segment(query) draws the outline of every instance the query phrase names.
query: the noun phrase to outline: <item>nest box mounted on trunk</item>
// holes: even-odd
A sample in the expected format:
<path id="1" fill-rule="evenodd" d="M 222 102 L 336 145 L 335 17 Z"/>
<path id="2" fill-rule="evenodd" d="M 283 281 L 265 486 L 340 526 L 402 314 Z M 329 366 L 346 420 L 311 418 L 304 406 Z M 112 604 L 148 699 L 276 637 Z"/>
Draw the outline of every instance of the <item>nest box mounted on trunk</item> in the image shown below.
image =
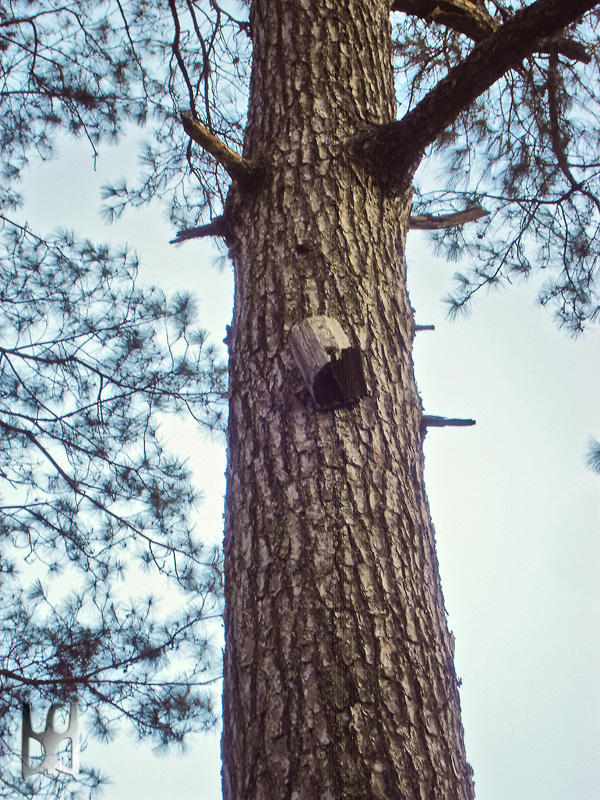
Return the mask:
<path id="1" fill-rule="evenodd" d="M 324 408 L 351 403 L 367 393 L 360 349 L 352 345 L 348 337 L 337 320 L 326 316 L 312 316 L 295 325 L 291 332 L 291 349 L 315 404 L 320 408 Z"/>

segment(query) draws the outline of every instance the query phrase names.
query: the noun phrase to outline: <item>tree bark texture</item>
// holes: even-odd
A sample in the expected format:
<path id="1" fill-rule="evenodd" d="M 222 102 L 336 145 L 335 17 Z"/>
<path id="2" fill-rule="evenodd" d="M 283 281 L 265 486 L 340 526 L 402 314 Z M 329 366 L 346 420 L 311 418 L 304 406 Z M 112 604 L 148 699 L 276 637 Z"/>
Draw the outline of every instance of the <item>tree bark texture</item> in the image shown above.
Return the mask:
<path id="1" fill-rule="evenodd" d="M 448 631 L 423 475 L 422 409 L 413 374 L 412 347 L 415 326 L 406 288 L 405 241 L 411 205 L 410 194 L 390 196 L 352 158 L 346 143 L 360 128 L 392 122 L 395 118 L 389 0 L 254 0 L 251 15 L 254 57 L 244 158 L 262 166 L 262 180 L 251 189 L 234 183 L 226 205 L 228 243 L 235 270 L 234 316 L 230 333 L 230 403 L 225 534 L 226 599 L 222 753 L 224 800 L 413 799 L 468 800 L 474 797 L 470 766 L 466 763 L 451 635 Z M 334 317 L 363 354 L 368 396 L 351 405 L 325 410 L 315 408 L 290 350 L 290 332 L 295 324 L 316 313 Z"/>

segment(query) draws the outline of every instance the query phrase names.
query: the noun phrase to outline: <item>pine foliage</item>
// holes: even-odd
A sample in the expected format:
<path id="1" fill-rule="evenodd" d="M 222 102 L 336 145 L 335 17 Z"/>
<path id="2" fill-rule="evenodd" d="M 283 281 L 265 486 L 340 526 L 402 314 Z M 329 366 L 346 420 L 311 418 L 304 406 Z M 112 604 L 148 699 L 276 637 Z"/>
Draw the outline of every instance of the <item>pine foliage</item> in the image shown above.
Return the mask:
<path id="1" fill-rule="evenodd" d="M 95 246 L 66 231 L 44 239 L 5 220 L 1 282 L 2 342 L 0 347 L 1 525 L 2 614 L 0 748 L 4 764 L 20 762 L 11 758 L 22 700 L 30 699 L 38 707 L 75 696 L 92 709 L 95 736 L 108 740 L 118 717 L 128 718 L 141 737 L 151 735 L 160 745 L 182 741 L 186 732 L 213 725 L 215 718 L 210 688 L 221 671 L 209 644 L 210 622 L 219 618 L 222 595 L 220 551 L 203 546 L 190 521 L 196 497 L 187 465 L 165 449 L 159 430 L 161 421 L 171 414 L 186 414 L 207 430 L 223 429 L 225 374 L 202 330 L 196 330 L 193 300 L 183 293 L 168 299 L 159 291 L 136 288 L 137 261 L 133 253 Z M 6 786 L 20 785 L 6 769 L 1 777 Z"/>
<path id="2" fill-rule="evenodd" d="M 463 265 L 447 303 L 451 317 L 466 310 L 475 293 L 531 277 L 537 282 L 540 302 L 553 310 L 559 324 L 577 335 L 600 315 L 598 280 L 600 249 L 600 167 L 597 156 L 600 133 L 600 105 L 596 88 L 600 77 L 599 12 L 595 10 L 561 37 L 569 46 L 560 47 L 558 36 L 550 52 L 536 52 L 508 72 L 469 108 L 438 139 L 417 177 L 415 213 L 440 213 L 480 205 L 491 213 L 474 226 L 452 227 L 432 234 L 437 252 Z M 451 28 L 413 17 L 407 25 L 405 14 L 396 16 L 396 65 L 400 117 L 474 48 L 473 40 Z M 483 3 L 497 26 L 510 19 L 516 10 L 532 4 L 522 1 Z"/>

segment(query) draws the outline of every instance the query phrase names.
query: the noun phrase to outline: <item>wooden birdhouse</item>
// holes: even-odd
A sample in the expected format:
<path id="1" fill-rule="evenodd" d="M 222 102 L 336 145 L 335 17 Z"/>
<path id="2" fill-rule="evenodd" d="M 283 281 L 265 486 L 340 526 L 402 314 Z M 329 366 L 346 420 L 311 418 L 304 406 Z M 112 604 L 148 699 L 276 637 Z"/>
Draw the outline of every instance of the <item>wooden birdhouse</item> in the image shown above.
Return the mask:
<path id="1" fill-rule="evenodd" d="M 291 349 L 309 391 L 316 405 L 321 408 L 348 404 L 367 394 L 360 349 L 354 346 L 336 319 L 325 316 L 312 316 L 295 325 L 291 332 Z"/>

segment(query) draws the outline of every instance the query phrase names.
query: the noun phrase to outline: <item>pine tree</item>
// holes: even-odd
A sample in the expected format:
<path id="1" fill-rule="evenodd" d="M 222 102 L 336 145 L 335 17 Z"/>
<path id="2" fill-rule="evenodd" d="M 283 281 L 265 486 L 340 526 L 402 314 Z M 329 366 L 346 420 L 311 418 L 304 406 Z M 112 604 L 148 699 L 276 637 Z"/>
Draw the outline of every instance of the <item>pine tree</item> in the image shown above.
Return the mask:
<path id="1" fill-rule="evenodd" d="M 292 0 L 246 4 L 170 0 L 164 3 L 79 4 L 35 13 L 28 2 L 3 12 L 6 152 L 11 156 L 8 178 L 15 178 L 33 149 L 50 149 L 54 128 L 67 127 L 91 140 L 118 134 L 128 120 L 147 123 L 156 138 L 146 151 L 146 176 L 139 186 L 113 186 L 105 192 L 110 214 L 160 196 L 181 230 L 175 240 L 212 235 L 225 241 L 235 274 L 234 313 L 229 335 L 228 456 L 224 551 L 226 639 L 223 706 L 223 787 L 226 800 L 286 797 L 473 798 L 475 789 L 464 748 L 452 638 L 447 626 L 423 476 L 422 442 L 428 423 L 415 385 L 411 353 L 415 327 L 406 289 L 405 243 L 410 226 L 434 228 L 441 251 L 452 257 L 468 250 L 473 267 L 458 277 L 450 311 L 463 310 L 476 291 L 543 269 L 549 276 L 539 299 L 554 308 L 560 323 L 576 333 L 597 319 L 598 105 L 593 89 L 598 74 L 597 11 L 590 0 L 518 2 L 454 0 Z M 300 371 L 297 337 L 321 324 L 332 340 L 321 341 L 326 387 L 317 391 Z M 432 161 L 446 168 L 441 187 L 422 180 L 422 166 Z M 18 201 L 12 188 L 6 202 Z"/>

